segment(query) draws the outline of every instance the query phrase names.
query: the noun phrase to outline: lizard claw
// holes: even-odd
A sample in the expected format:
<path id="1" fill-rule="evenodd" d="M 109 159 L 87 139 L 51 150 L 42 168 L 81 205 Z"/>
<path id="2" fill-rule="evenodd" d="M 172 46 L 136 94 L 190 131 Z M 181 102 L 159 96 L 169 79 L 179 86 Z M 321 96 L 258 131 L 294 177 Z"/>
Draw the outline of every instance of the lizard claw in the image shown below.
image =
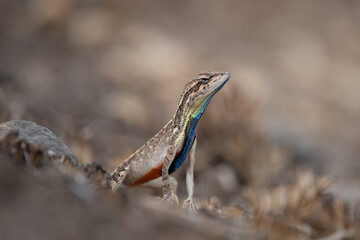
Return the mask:
<path id="1" fill-rule="evenodd" d="M 194 203 L 192 198 L 188 198 L 183 202 L 183 206 L 184 208 L 187 204 L 189 209 L 190 210 L 194 212 L 198 211 L 196 209 L 196 207 Z"/>
<path id="2" fill-rule="evenodd" d="M 162 201 L 169 203 L 170 205 L 174 205 L 178 206 L 179 204 L 179 202 L 177 196 L 174 194 L 167 194 L 163 197 Z"/>

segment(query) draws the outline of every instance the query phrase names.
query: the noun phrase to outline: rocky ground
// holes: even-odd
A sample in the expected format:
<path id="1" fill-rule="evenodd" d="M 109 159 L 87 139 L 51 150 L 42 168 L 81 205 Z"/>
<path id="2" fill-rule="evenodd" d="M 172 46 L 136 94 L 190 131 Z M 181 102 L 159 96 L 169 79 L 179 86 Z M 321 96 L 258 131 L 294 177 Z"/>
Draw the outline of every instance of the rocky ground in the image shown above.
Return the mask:
<path id="1" fill-rule="evenodd" d="M 139 239 L 152 237 L 162 239 L 359 239 L 359 174 L 360 134 L 358 124 L 360 120 L 359 102 L 360 54 L 360 4 L 356 1 L 270 1 L 263 3 L 248 1 L 205 1 L 170 3 L 166 1 L 88 1 L 52 0 L 8 1 L 0 1 L 0 193 L 0 239 Z M 193 214 L 182 208 L 164 206 L 158 199 L 159 193 L 144 189 L 122 189 L 116 194 L 111 194 L 104 180 L 107 174 L 158 131 L 173 115 L 183 86 L 198 72 L 204 70 L 229 71 L 232 79 L 214 98 L 199 123 L 195 173 L 195 201 L 199 211 Z M 185 167 L 174 173 L 179 182 L 178 194 L 181 201 L 186 198 Z M 6 121 L 23 119 L 37 123 L 51 130 L 57 137 L 36 125 L 21 125 Z"/>

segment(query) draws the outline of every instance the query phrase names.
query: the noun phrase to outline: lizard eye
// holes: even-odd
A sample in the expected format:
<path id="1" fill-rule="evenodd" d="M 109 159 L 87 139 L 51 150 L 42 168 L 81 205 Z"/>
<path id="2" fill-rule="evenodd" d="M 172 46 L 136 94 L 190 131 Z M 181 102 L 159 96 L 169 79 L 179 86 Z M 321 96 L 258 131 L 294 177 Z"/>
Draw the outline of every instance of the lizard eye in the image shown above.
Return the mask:
<path id="1" fill-rule="evenodd" d="M 209 79 L 205 77 L 203 77 L 199 79 L 203 80 L 207 80 Z"/>

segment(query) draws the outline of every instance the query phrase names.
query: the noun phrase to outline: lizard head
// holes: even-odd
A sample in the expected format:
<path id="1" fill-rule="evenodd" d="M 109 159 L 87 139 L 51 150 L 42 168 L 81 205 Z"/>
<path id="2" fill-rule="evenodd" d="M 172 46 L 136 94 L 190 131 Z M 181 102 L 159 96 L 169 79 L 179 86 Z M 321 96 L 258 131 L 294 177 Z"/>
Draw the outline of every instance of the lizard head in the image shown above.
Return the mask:
<path id="1" fill-rule="evenodd" d="M 230 74 L 227 72 L 201 72 L 194 77 L 185 87 L 179 103 L 178 110 L 182 113 L 178 115 L 187 119 L 182 119 L 183 121 L 190 118 L 194 118 L 199 119 L 214 95 L 221 89 L 230 78 Z"/>

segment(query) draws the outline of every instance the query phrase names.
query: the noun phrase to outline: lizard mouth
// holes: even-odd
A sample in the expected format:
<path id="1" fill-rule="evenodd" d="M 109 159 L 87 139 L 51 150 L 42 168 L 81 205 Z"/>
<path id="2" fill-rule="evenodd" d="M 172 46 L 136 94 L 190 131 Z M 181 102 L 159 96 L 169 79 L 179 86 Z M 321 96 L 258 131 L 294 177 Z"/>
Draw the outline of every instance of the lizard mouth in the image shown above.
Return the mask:
<path id="1" fill-rule="evenodd" d="M 194 118 L 200 118 L 209 103 L 214 95 L 226 84 L 230 77 L 230 73 L 226 72 L 219 73 L 219 75 L 221 75 L 216 78 L 206 94 L 200 98 L 194 106 L 191 115 Z"/>
<path id="2" fill-rule="evenodd" d="M 210 95 L 214 95 L 216 93 L 226 84 L 230 77 L 230 73 L 228 72 L 223 72 L 219 74 L 220 76 L 216 81 L 216 83 L 214 85 L 214 89 L 212 92 L 210 89 Z"/>

